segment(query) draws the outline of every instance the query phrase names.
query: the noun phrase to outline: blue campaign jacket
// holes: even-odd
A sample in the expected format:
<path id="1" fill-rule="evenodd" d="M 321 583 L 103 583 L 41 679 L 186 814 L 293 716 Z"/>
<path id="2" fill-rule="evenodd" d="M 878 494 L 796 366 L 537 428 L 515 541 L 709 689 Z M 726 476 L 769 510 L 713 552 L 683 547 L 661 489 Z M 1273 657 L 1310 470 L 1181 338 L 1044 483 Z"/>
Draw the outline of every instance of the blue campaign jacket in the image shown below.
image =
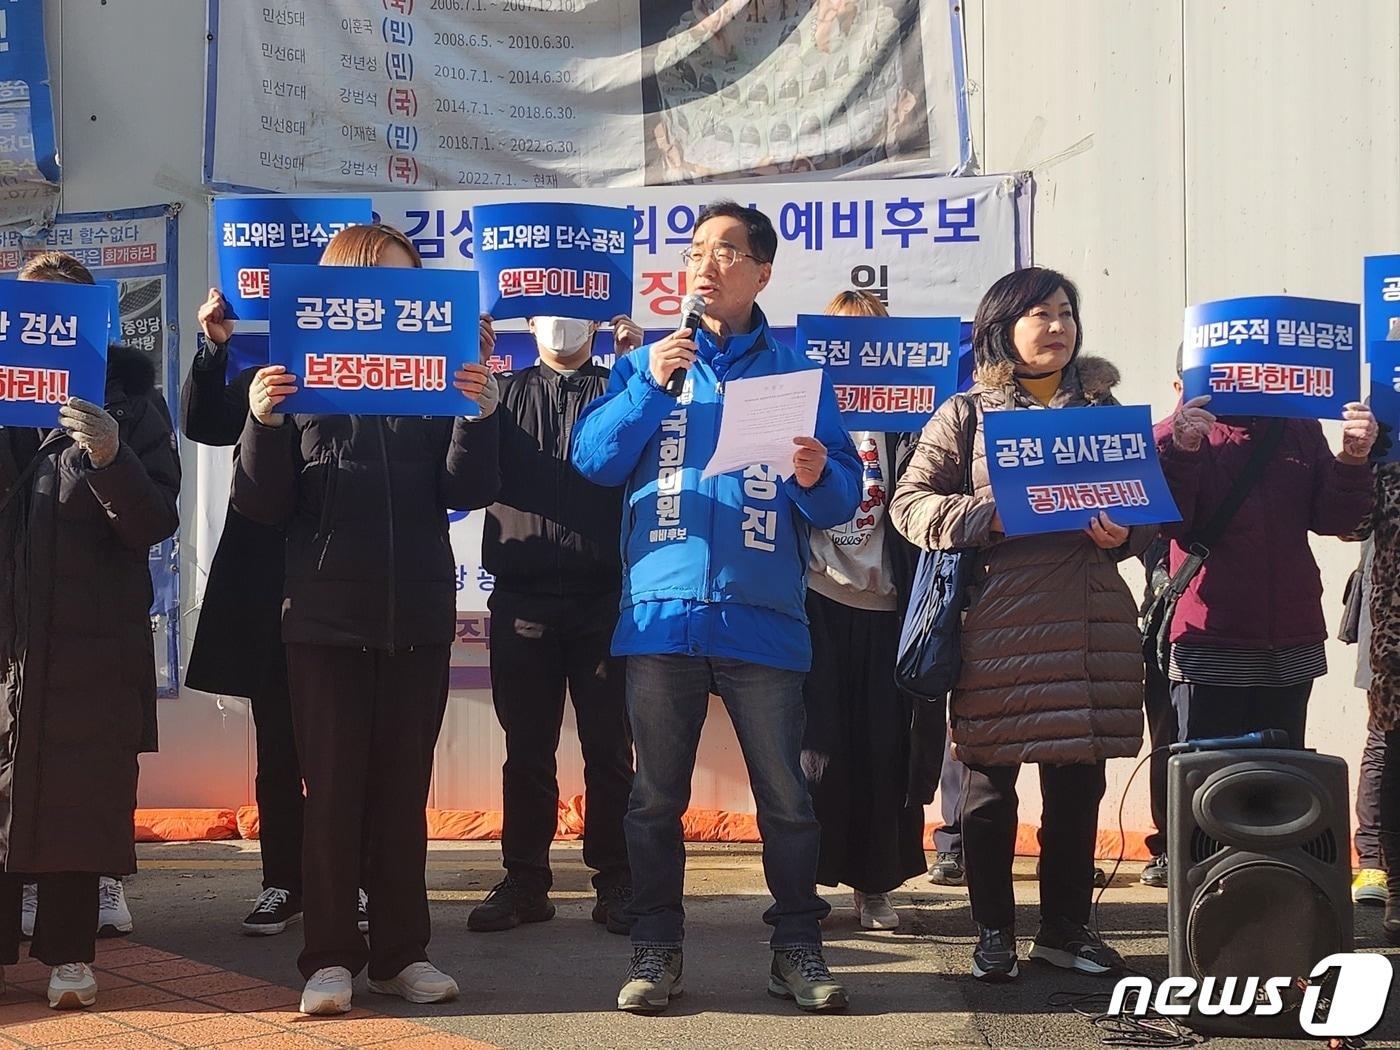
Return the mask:
<path id="1" fill-rule="evenodd" d="M 820 480 L 808 490 L 762 466 L 701 480 L 718 438 L 724 381 L 766 376 L 820 367 L 775 339 L 757 307 L 753 331 L 727 339 L 722 347 L 703 329 L 697 338 L 698 355 L 680 399 L 669 397 L 649 373 L 650 346 L 642 347 L 616 362 L 605 394 L 586 407 L 573 433 L 572 458 L 575 468 L 597 485 L 626 485 L 622 542 L 624 573 L 620 620 L 613 642 L 614 655 L 673 653 L 734 658 L 794 670 L 808 670 L 812 658 L 804 608 L 810 527 L 830 528 L 850 520 L 859 501 L 860 470 L 853 445 L 842 423 L 830 383 L 823 381 L 815 436 L 828 448 L 828 464 Z"/>

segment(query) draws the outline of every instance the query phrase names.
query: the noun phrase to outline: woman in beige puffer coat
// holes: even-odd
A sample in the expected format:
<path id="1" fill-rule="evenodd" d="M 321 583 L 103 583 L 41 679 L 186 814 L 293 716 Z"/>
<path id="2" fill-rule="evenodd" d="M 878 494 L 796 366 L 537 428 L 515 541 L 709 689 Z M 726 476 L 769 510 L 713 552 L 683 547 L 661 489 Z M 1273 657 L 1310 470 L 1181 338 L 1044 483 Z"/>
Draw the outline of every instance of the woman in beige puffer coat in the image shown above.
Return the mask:
<path id="1" fill-rule="evenodd" d="M 1079 357 L 1081 343 L 1076 286 L 1056 271 L 1034 267 L 1004 276 L 983 296 L 974 325 L 975 384 L 969 393 L 951 398 L 929 421 L 891 502 L 891 518 L 902 535 L 924 550 L 976 548 L 977 557 L 961 635 L 963 665 L 949 705 L 953 750 L 967 768 L 963 794 L 964 857 L 974 918 L 980 930 L 972 970 L 979 979 L 1010 979 L 1017 975 L 1012 876 L 1018 805 L 1015 784 L 1022 762 L 1040 764 L 1043 811 L 1041 830 L 1041 922 L 1030 955 L 1066 968 L 1096 974 L 1121 969 L 1122 959 L 1089 928 L 1099 803 L 1105 790 L 1105 759 L 1136 756 L 1143 742 L 1143 667 L 1136 604 L 1117 564 L 1144 551 L 1156 529 L 1120 527 L 1102 512 L 1082 531 L 1009 538 L 1003 534 L 986 467 L 982 422 L 985 411 L 1113 405 L 1118 371 L 1105 360 Z M 963 493 L 964 433 L 974 410 L 973 495 Z"/>

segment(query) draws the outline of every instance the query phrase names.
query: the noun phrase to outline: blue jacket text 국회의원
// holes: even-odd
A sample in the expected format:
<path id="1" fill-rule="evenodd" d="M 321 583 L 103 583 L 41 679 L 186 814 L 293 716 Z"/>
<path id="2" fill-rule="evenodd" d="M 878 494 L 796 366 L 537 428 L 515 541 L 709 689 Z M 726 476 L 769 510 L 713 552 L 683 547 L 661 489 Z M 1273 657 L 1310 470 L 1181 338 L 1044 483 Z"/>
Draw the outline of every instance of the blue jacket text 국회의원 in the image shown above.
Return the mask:
<path id="1" fill-rule="evenodd" d="M 763 464 L 702 480 L 701 475 L 717 444 L 724 383 L 735 379 L 767 376 L 820 367 L 774 339 L 757 307 L 754 329 L 719 343 L 703 328 L 695 337 L 699 351 L 680 398 L 669 397 L 649 373 L 650 345 L 639 349 L 616 362 L 606 393 L 587 407 L 573 434 L 572 462 L 584 476 L 601 485 L 626 485 L 622 540 L 624 575 L 620 619 L 612 647 L 616 655 L 679 654 L 726 657 L 794 670 L 808 670 L 812 653 L 804 609 L 810 527 L 831 528 L 850 519 L 859 500 L 860 470 L 854 448 L 842 424 L 830 382 L 823 381 L 815 437 L 828 448 L 828 467 L 810 490 Z"/>

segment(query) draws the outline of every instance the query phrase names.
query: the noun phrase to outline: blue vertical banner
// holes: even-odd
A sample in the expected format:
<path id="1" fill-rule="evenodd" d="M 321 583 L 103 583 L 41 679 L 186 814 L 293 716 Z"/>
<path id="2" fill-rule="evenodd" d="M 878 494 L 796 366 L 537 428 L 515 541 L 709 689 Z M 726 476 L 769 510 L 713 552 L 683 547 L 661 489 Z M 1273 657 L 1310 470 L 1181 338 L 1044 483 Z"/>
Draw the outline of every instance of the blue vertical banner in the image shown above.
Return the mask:
<path id="1" fill-rule="evenodd" d="M 60 176 L 44 32 L 42 0 L 0 0 L 0 190 L 4 190 L 0 204 L 0 227 L 15 225 L 36 229 L 51 221 L 57 204 Z"/>
<path id="2" fill-rule="evenodd" d="M 903 432 L 920 430 L 941 402 L 957 390 L 961 320 L 955 317 L 857 317 L 822 315 L 798 315 L 796 333 L 797 348 L 810 359 L 822 364 L 832 383 L 846 429 Z"/>
<path id="3" fill-rule="evenodd" d="M 281 364 L 298 377 L 298 391 L 281 405 L 283 411 L 300 414 L 475 416 L 479 407 L 452 386 L 454 374 L 461 365 L 480 360 L 479 317 L 476 276 L 466 271 L 401 268 L 273 265 L 269 333 L 269 364 Z"/>
<path id="4" fill-rule="evenodd" d="M 100 405 L 104 402 L 106 363 L 112 293 L 106 287 L 58 282 L 0 281 L 0 426 L 56 427 L 59 407 L 74 396 Z"/>
<path id="5" fill-rule="evenodd" d="M 264 321 L 268 319 L 269 269 L 272 264 L 316 265 L 329 239 L 346 227 L 373 222 L 373 211 L 370 198 L 233 197 L 215 199 L 213 207 L 213 235 L 217 253 L 220 287 L 233 319 Z"/>
<path id="6" fill-rule="evenodd" d="M 1366 257 L 1364 264 L 1364 288 L 1363 309 L 1366 343 L 1400 340 L 1400 254 L 1391 255 Z"/>
<path id="7" fill-rule="evenodd" d="M 1100 511 L 1122 526 L 1157 524 L 1181 519 L 1161 470 L 1153 438 L 1151 412 L 1147 406 L 1102 406 L 1089 408 L 989 411 L 983 416 L 987 464 L 997 508 L 1008 536 L 1083 530 Z"/>
<path id="8" fill-rule="evenodd" d="M 632 312 L 634 219 L 630 209 L 593 205 L 556 203 L 482 204 L 471 209 L 482 310 L 498 319 L 544 315 L 603 321 Z"/>
<path id="9" fill-rule="evenodd" d="M 1184 398 L 1211 395 L 1210 411 L 1219 416 L 1253 416 L 1340 419 L 1345 403 L 1360 400 L 1360 309 L 1357 304 L 1286 296 L 1263 296 L 1214 301 L 1186 308 L 1183 341 Z"/>

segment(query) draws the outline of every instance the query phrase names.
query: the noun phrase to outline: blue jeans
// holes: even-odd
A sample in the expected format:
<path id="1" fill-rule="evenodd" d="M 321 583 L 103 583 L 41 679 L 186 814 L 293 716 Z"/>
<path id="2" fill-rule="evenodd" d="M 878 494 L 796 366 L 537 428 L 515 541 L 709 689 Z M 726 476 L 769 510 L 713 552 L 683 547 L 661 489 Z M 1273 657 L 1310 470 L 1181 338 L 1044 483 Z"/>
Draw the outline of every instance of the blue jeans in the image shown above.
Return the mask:
<path id="1" fill-rule="evenodd" d="M 635 946 L 680 947 L 684 933 L 683 887 L 685 860 L 681 818 L 688 805 L 697 751 L 712 682 L 731 717 L 749 774 L 762 839 L 765 879 L 775 902 L 762 916 L 772 928 L 772 948 L 821 947 L 820 923 L 831 907 L 815 893 L 821 834 L 799 760 L 806 717 L 802 689 L 804 674 L 732 659 L 649 654 L 628 658 L 626 698 L 636 752 L 636 773 L 624 826 L 633 876 L 631 940 Z"/>

